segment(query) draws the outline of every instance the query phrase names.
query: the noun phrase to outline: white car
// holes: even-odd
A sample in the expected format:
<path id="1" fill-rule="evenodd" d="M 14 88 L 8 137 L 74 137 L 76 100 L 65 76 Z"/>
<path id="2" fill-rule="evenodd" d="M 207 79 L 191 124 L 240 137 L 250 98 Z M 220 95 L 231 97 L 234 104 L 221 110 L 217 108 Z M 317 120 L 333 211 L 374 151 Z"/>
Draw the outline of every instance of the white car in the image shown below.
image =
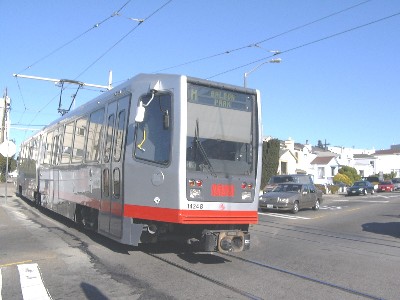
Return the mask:
<path id="1" fill-rule="evenodd" d="M 9 177 L 11 178 L 15 178 L 18 177 L 18 172 L 19 171 L 15 170 L 14 171 L 9 173 Z"/>

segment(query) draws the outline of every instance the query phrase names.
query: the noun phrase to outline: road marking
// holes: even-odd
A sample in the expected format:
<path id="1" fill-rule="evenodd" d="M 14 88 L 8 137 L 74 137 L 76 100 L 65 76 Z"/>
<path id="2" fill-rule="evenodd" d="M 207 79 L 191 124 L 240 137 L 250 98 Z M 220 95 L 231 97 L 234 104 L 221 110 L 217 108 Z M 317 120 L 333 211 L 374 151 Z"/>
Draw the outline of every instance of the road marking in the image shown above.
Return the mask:
<path id="1" fill-rule="evenodd" d="M 355 202 L 359 202 L 376 203 L 389 203 L 389 201 L 387 200 L 368 200 L 358 199 L 350 200 L 341 199 L 337 200 L 332 200 L 335 202 L 350 202 L 348 201 Z"/>
<path id="2" fill-rule="evenodd" d="M 39 270 L 37 262 L 30 264 L 24 264 L 18 265 L 18 269 L 20 274 L 20 278 L 21 288 L 24 300 L 32 300 L 36 299 L 45 300 L 51 300 L 51 298 L 43 283 Z"/>
<path id="3" fill-rule="evenodd" d="M 28 263 L 32 262 L 32 260 L 25 260 L 27 261 L 16 262 L 5 264 L 0 265 L 0 269 L 2 267 L 6 267 L 16 265 Z"/>
<path id="4" fill-rule="evenodd" d="M 259 212 L 259 214 L 269 216 L 282 218 L 289 219 L 312 219 L 307 217 L 294 216 L 282 214 L 276 213 L 263 213 Z"/>
<path id="5" fill-rule="evenodd" d="M 343 208 L 342 206 L 320 206 L 320 209 L 325 210 L 339 210 Z"/>

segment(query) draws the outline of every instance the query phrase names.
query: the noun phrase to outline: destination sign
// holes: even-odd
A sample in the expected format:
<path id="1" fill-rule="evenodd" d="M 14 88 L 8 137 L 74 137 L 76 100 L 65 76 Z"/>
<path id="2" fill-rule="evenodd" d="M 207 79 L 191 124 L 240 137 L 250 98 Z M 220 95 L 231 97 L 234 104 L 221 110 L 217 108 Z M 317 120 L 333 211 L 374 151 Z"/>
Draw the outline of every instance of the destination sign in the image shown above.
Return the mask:
<path id="1" fill-rule="evenodd" d="M 254 96 L 225 89 L 192 84 L 188 84 L 188 102 L 196 103 L 201 104 L 218 107 L 237 110 L 246 111 L 252 111 L 253 99 Z"/>

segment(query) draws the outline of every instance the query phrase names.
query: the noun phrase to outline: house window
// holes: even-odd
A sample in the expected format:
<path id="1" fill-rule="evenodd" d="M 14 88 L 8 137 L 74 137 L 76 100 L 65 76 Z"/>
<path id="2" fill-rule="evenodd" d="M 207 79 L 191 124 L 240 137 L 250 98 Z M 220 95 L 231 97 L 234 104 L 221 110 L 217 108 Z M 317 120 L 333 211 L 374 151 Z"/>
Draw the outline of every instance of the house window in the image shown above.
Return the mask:
<path id="1" fill-rule="evenodd" d="M 318 178 L 320 179 L 324 179 L 325 177 L 325 168 L 323 167 L 318 167 Z"/>
<path id="2" fill-rule="evenodd" d="M 335 176 L 335 169 L 337 168 L 332 166 L 331 169 L 331 176 Z"/>
<path id="3" fill-rule="evenodd" d="M 281 174 L 287 174 L 287 162 L 281 162 Z"/>

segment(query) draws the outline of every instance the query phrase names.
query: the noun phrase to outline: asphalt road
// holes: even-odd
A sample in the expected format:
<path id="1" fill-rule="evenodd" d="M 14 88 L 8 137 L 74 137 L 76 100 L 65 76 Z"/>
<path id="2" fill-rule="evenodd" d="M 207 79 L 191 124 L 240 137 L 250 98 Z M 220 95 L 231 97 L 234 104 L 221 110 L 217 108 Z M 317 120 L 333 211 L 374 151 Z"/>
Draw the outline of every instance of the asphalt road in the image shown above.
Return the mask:
<path id="1" fill-rule="evenodd" d="M 13 195 L 13 188 L 9 187 L 7 201 L 0 185 L 0 300 L 17 299 L 30 299 L 42 295 L 40 299 L 111 299 L 364 299 L 399 299 L 400 291 L 399 279 L 400 253 L 400 192 L 348 197 L 341 195 L 326 196 L 319 211 L 303 210 L 296 215 L 290 213 L 260 212 L 258 224 L 251 227 L 251 250 L 233 255 L 193 253 L 172 245 L 129 247 L 118 244 L 96 234 L 81 230 L 68 221 L 45 211 L 40 211 Z"/>

